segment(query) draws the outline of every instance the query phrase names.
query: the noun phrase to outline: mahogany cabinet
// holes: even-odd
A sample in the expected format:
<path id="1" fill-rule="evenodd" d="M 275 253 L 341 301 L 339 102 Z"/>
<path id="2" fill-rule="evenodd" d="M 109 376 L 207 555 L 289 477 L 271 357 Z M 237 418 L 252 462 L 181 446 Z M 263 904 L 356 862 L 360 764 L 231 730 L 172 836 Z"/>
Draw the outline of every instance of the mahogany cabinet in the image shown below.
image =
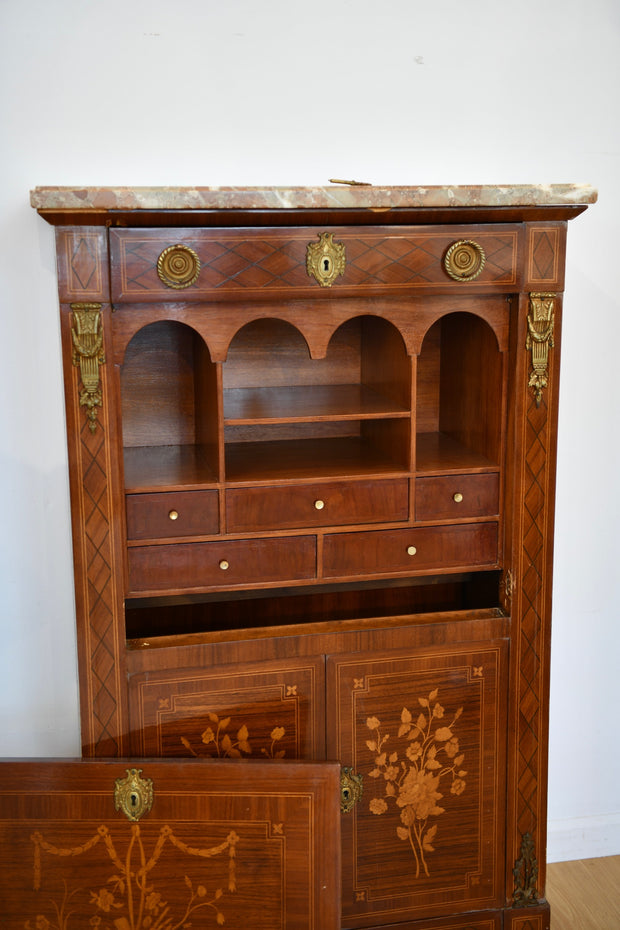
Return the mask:
<path id="1" fill-rule="evenodd" d="M 294 760 L 341 763 L 341 927 L 422 930 L 545 930 L 546 759 L 554 482 L 561 318 L 567 222 L 597 199 L 592 189 L 569 185 L 523 188 L 383 188 L 335 186 L 315 189 L 35 189 L 31 203 L 56 229 L 72 506 L 83 742 L 85 758 L 185 758 L 183 772 L 211 760 L 265 760 L 277 791 L 280 767 Z"/>

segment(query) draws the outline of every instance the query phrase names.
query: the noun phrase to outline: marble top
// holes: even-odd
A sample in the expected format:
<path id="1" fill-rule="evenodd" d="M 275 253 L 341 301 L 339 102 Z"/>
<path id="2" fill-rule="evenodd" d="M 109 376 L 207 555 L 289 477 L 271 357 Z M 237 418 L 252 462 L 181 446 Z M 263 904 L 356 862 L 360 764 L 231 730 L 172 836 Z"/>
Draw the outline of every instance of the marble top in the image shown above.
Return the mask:
<path id="1" fill-rule="evenodd" d="M 39 210 L 219 210 L 226 209 L 249 210 L 312 209 L 370 209 L 470 207 L 539 206 L 588 204 L 596 202 L 598 192 L 590 185 L 573 183 L 542 185 L 469 185 L 420 187 L 402 186 L 376 186 L 350 182 L 333 182 L 329 186 L 313 187 L 78 187 L 45 186 L 37 187 L 30 193 L 31 206 Z"/>

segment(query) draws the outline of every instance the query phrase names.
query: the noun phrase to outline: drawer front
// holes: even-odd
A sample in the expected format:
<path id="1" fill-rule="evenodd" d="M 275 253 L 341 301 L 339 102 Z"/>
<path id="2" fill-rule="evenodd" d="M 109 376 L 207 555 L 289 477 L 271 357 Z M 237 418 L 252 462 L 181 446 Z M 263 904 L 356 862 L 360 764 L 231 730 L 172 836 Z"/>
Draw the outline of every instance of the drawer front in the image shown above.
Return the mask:
<path id="1" fill-rule="evenodd" d="M 211 535 L 219 532 L 219 515 L 218 492 L 214 490 L 133 494 L 127 495 L 126 502 L 128 540 L 134 540 L 201 535 Z"/>
<path id="2" fill-rule="evenodd" d="M 331 287 L 323 287 L 307 271 L 307 248 L 320 241 L 317 228 L 200 229 L 111 229 L 112 301 L 160 301 L 165 294 L 169 300 L 199 300 L 217 294 L 218 298 L 237 298 L 255 293 L 263 295 L 305 291 L 327 295 L 333 292 L 362 287 L 386 293 L 399 288 L 462 289 L 472 285 L 504 288 L 518 285 L 518 246 L 523 234 L 520 225 L 498 225 L 492 226 L 438 226 L 431 229 L 416 227 L 373 228 L 333 227 L 329 229 L 335 244 L 345 246 L 344 272 L 336 276 Z M 459 280 L 451 276 L 444 265 L 451 247 L 461 242 L 474 244 L 484 260 L 478 263 L 474 252 L 471 275 Z"/>
<path id="3" fill-rule="evenodd" d="M 226 492 L 226 516 L 228 532 L 245 532 L 327 525 L 341 525 L 401 521 L 408 519 L 408 479 L 379 481 L 345 481 L 320 484 L 234 489 Z"/>
<path id="4" fill-rule="evenodd" d="M 231 540 L 203 543 L 181 543 L 170 545 L 132 547 L 128 551 L 130 593 L 198 589 L 213 587 L 226 589 L 234 586 L 311 579 L 316 575 L 316 537 L 306 536 L 269 539 Z"/>
<path id="5" fill-rule="evenodd" d="M 481 474 L 479 475 L 458 475 L 418 478 L 415 483 L 415 507 L 416 521 L 482 517 L 498 515 L 499 509 L 499 474 Z"/>
<path id="6" fill-rule="evenodd" d="M 324 540 L 323 561 L 323 573 L 325 577 L 335 577 L 364 574 L 368 575 L 425 571 L 440 571 L 449 569 L 477 567 L 496 564 L 498 556 L 498 528 L 496 522 L 471 525 L 465 524 L 446 526 L 336 534 L 327 535 Z"/>

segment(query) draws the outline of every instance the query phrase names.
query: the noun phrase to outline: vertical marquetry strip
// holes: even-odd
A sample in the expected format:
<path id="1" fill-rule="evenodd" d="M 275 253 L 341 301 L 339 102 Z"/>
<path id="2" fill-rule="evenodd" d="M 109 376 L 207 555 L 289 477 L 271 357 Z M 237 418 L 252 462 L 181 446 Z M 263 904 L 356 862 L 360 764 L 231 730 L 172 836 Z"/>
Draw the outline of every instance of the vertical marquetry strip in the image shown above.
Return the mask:
<path id="1" fill-rule="evenodd" d="M 544 875 L 538 875 L 538 859 L 543 856 L 546 833 L 544 783 L 546 760 L 548 682 L 546 654 L 550 632 L 550 562 L 552 555 L 552 527 L 555 466 L 555 389 L 553 357 L 547 354 L 545 358 L 544 379 L 533 384 L 534 375 L 540 373 L 533 350 L 532 324 L 540 324 L 536 332 L 548 349 L 552 343 L 556 295 L 536 294 L 530 296 L 527 308 L 524 362 L 521 385 L 525 395 L 525 408 L 520 427 L 521 435 L 519 443 L 523 451 L 521 489 L 516 505 L 519 522 L 514 610 L 516 652 L 513 667 L 515 671 L 514 739 L 515 765 L 510 862 L 513 872 L 513 907 L 535 906 L 544 892 Z"/>

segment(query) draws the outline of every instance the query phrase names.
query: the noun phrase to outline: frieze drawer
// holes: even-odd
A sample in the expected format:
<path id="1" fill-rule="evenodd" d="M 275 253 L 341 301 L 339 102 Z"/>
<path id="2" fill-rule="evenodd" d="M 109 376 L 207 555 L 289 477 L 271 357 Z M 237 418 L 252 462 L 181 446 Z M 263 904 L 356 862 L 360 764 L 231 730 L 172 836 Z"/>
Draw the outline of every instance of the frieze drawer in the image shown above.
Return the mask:
<path id="1" fill-rule="evenodd" d="M 326 578 L 355 575 L 373 575 L 423 571 L 440 572 L 447 570 L 496 565 L 498 557 L 498 525 L 494 522 L 473 525 L 468 524 L 335 534 L 326 535 L 324 542 L 323 559 L 323 573 Z"/>
<path id="2" fill-rule="evenodd" d="M 495 472 L 490 474 L 456 475 L 418 478 L 415 483 L 415 513 L 417 521 L 483 517 L 497 515 L 499 511 L 499 475 Z"/>
<path id="3" fill-rule="evenodd" d="M 227 531 L 232 533 L 294 528 L 402 521 L 408 520 L 409 497 L 407 478 L 378 481 L 345 481 L 316 484 L 233 489 L 226 492 L 226 509 Z"/>
<path id="4" fill-rule="evenodd" d="M 214 490 L 206 491 L 189 491 L 131 494 L 126 497 L 127 529 L 128 540 L 136 540 L 188 536 L 211 535 L 219 533 L 219 515 L 218 492 Z"/>
<path id="5" fill-rule="evenodd" d="M 150 592 L 175 591 L 211 588 L 225 589 L 239 585 L 255 585 L 311 579 L 316 575 L 316 542 L 314 536 L 300 536 L 216 541 L 133 547 L 128 550 L 129 586 L 131 594 Z"/>
<path id="6" fill-rule="evenodd" d="M 175 300 L 234 299 L 292 293 L 325 294 L 361 288 L 387 294 L 403 288 L 462 289 L 471 286 L 503 290 L 517 286 L 519 275 L 517 260 L 522 231 L 518 224 L 496 225 L 485 227 L 459 226 L 377 228 L 333 227 L 323 233 L 315 228 L 266 228 L 257 230 L 226 228 L 198 229 L 110 229 L 112 301 L 141 302 Z M 308 272 L 308 246 L 321 245 L 320 235 L 329 235 L 334 248 L 345 247 L 343 264 L 332 262 L 336 270 L 325 287 Z"/>

